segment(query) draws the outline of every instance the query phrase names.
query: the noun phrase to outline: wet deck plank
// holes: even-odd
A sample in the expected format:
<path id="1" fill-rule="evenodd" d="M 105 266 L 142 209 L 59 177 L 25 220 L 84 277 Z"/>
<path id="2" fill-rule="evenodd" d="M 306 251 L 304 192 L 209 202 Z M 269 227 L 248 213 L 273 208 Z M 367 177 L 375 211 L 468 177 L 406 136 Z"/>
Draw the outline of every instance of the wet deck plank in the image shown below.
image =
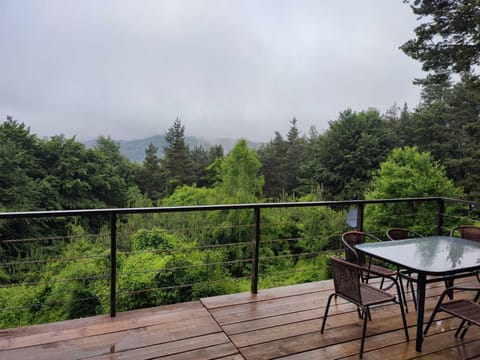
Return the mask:
<path id="1" fill-rule="evenodd" d="M 358 355 L 361 323 L 357 316 L 355 307 L 340 299 L 332 306 L 325 333 L 319 332 L 327 298 L 332 291 L 333 285 L 331 280 L 258 291 L 256 295 L 245 293 L 205 298 L 198 301 L 119 313 L 114 319 L 106 315 L 12 329 L 0 330 L 0 359 L 44 359 L 48 360 L 63 359 L 217 359 L 230 360 L 283 358 L 288 359 L 357 359 Z M 410 311 L 407 317 L 411 342 L 405 343 L 398 305 L 390 305 L 374 309 L 368 327 L 364 359 L 386 358 L 391 359 L 466 359 L 480 356 L 480 327 L 472 327 L 463 341 L 454 338 L 453 334 L 459 320 L 444 316 L 439 316 L 440 321 L 433 325 L 425 341 L 422 354 L 415 351 L 415 314 L 410 300 Z M 443 284 L 432 284 L 427 293 L 426 312 L 427 318 L 443 288 Z M 476 284 L 476 279 L 459 279 L 458 284 Z"/>

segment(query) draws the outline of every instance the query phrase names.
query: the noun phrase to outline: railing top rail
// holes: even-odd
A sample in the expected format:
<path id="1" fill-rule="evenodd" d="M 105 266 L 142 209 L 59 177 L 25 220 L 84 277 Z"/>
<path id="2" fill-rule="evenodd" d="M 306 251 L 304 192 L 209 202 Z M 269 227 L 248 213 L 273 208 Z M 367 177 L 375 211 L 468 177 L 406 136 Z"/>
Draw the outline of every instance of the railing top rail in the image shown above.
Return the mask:
<path id="1" fill-rule="evenodd" d="M 465 202 L 464 200 L 436 197 L 415 197 L 413 198 L 377 199 L 367 200 L 324 201 L 308 202 L 292 202 L 270 203 L 233 204 L 213 205 L 178 206 L 172 207 L 155 207 L 133 208 L 88 209 L 66 210 L 40 211 L 13 212 L 0 212 L 0 219 L 7 219 L 57 217 L 61 217 L 103 215 L 109 215 L 159 213 L 185 212 L 200 211 L 231 210 L 262 208 L 310 207 L 315 206 L 334 206 L 349 205 L 368 204 L 385 203 L 408 202 L 414 202 L 419 201 L 423 202 L 436 201 L 443 199 L 448 201 Z M 476 205 L 480 205 L 480 203 L 468 202 Z"/>
<path id="2" fill-rule="evenodd" d="M 471 205 L 475 206 L 479 206 L 480 208 L 480 202 L 478 201 L 466 200 L 451 198 L 445 198 L 447 197 L 441 199 L 445 200 L 443 201 L 454 203 L 459 203 Z"/>

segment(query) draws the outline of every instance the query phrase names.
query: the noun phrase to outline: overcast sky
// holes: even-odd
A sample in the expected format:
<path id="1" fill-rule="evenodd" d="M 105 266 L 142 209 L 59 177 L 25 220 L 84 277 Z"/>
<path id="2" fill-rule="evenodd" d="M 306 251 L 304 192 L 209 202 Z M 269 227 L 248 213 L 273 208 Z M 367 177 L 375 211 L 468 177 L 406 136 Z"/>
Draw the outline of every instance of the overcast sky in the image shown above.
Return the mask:
<path id="1" fill-rule="evenodd" d="M 320 132 L 328 128 L 328 121 L 337 119 L 339 112 L 349 108 L 358 111 L 374 106 L 382 113 L 394 103 L 414 108 L 419 102 L 419 88 L 411 83 L 414 78 L 423 76 L 420 64 L 405 55 L 398 47 L 413 37 L 417 21 L 409 7 L 400 0 L 152 0 L 31 0 L 0 0 L 0 115 L 3 122 L 7 114 L 29 126 L 39 136 L 64 135 L 82 140 L 108 135 L 117 140 L 141 138 L 165 133 L 178 116 L 186 127 L 186 134 L 207 138 L 230 137 L 268 142 L 277 130 L 283 135 L 288 131 L 290 121 L 295 115 L 300 130 L 306 133 L 312 125 Z"/>

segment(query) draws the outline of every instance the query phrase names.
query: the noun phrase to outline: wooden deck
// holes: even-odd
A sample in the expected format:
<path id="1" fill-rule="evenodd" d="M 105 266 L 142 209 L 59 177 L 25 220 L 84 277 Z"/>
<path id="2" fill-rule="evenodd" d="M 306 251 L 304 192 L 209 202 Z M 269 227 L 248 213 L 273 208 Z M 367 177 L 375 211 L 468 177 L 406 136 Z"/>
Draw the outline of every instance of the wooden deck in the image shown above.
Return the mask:
<path id="1" fill-rule="evenodd" d="M 250 359 L 357 359 L 360 342 L 361 324 L 354 307 L 339 299 L 331 308 L 326 330 L 322 336 L 319 331 L 327 299 L 333 288 L 332 281 L 319 282 L 264 290 L 255 295 L 245 293 L 206 298 L 199 301 L 119 313 L 117 317 L 101 316 L 6 330 L 0 330 L 0 360 L 49 359 L 221 359 L 225 360 Z M 383 306 L 372 311 L 372 320 L 368 325 L 364 359 L 461 359 L 480 358 L 480 327 L 472 327 L 463 340 L 458 340 L 453 336 L 458 320 L 439 315 L 442 320 L 433 325 L 424 343 L 422 354 L 415 351 L 415 315 L 411 301 L 408 319 L 411 342 L 405 343 L 398 305 Z M 427 289 L 426 317 L 428 317 L 443 287 L 440 283 Z M 462 284 L 475 283 L 476 279 L 464 279 L 457 282 Z"/>

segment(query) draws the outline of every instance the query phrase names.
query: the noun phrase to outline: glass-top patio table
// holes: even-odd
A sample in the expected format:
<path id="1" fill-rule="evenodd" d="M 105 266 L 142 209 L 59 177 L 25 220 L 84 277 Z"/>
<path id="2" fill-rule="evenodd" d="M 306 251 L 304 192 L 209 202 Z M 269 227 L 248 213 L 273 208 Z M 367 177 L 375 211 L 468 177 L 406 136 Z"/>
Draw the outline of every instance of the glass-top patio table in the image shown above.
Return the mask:
<path id="1" fill-rule="evenodd" d="M 416 350 L 420 352 L 422 348 L 426 285 L 431 282 L 442 281 L 448 276 L 453 278 L 457 277 L 470 276 L 472 271 L 480 269 L 480 243 L 464 239 L 447 236 L 430 236 L 418 238 L 372 243 L 357 244 L 356 249 L 363 254 L 377 258 L 398 266 L 401 269 L 406 269 L 418 275 L 412 280 L 417 282 L 417 317 L 416 340 Z M 437 276 L 428 278 L 429 274 Z"/>

